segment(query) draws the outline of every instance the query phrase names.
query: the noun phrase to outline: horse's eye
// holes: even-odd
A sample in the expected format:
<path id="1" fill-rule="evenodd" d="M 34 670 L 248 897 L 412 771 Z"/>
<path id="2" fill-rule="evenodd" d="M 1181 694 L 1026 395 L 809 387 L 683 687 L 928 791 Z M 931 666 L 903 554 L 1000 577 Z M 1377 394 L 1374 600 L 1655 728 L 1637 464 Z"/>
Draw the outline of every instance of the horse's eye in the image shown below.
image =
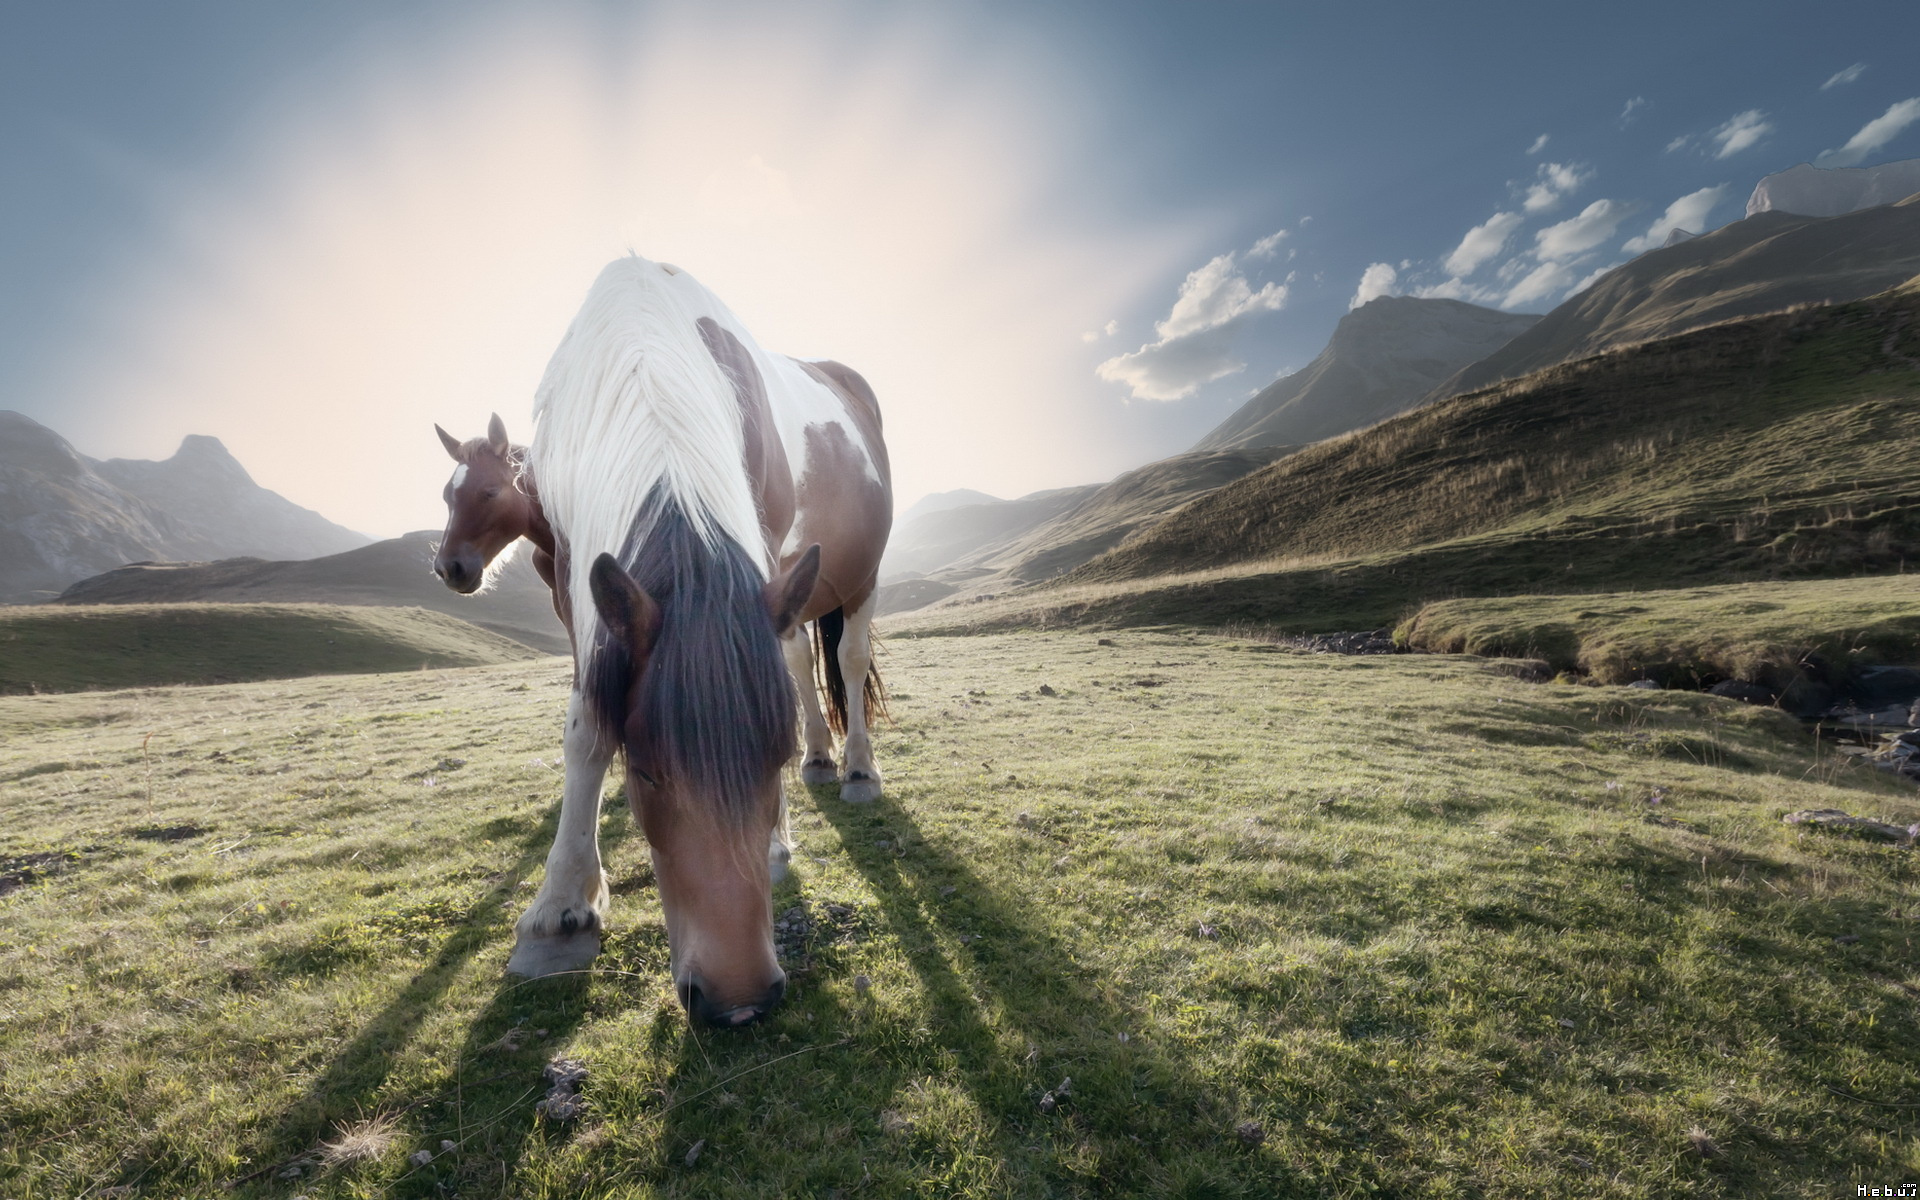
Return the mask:
<path id="1" fill-rule="evenodd" d="M 501 487 L 496 485 L 487 489 L 484 493 L 483 498 L 490 501 L 498 497 L 501 491 Z"/>

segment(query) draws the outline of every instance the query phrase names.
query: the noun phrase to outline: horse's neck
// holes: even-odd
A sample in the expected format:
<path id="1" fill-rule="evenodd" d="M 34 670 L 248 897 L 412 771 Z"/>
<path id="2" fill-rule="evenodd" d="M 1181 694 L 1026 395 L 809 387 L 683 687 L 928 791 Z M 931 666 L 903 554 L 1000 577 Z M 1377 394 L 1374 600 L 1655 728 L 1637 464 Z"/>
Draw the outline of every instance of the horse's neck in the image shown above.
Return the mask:
<path id="1" fill-rule="evenodd" d="M 556 541 L 554 532 L 541 504 L 537 484 L 530 471 L 523 470 L 519 478 L 519 485 L 529 499 L 529 510 L 528 527 L 524 535 L 536 548 L 551 557 L 555 553 Z M 524 449 L 516 447 L 524 455 Z"/>

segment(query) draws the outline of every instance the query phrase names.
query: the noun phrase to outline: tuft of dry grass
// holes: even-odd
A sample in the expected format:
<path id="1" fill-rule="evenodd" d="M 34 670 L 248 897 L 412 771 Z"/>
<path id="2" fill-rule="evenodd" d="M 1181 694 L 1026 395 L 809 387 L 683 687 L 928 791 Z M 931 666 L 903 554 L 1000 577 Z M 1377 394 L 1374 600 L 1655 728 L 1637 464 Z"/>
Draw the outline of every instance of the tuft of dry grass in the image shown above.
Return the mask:
<path id="1" fill-rule="evenodd" d="M 340 1127 L 335 1140 L 322 1143 L 319 1153 L 320 1164 L 327 1169 L 334 1169 L 377 1160 L 386 1156 L 399 1139 L 398 1118 L 392 1114 L 382 1114 L 348 1123 Z"/>

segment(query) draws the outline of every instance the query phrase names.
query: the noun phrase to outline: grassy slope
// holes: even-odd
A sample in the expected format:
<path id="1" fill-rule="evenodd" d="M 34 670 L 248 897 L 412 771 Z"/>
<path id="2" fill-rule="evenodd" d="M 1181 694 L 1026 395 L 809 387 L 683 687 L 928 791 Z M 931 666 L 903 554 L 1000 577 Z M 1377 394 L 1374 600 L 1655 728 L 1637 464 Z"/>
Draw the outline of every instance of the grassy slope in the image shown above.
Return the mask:
<path id="1" fill-rule="evenodd" d="M 1910 1037 L 1920 876 L 1913 852 L 1784 827 L 1782 811 L 1831 806 L 1903 822 L 1920 819 L 1913 790 L 1815 751 L 1784 717 L 1698 695 L 1524 685 L 1468 658 L 1337 659 L 1221 640 L 1134 633 L 1105 648 L 1085 634 L 895 641 L 888 662 L 900 723 L 880 739 L 891 797 L 854 811 L 825 789 L 799 793 L 797 870 L 776 911 L 805 903 L 822 923 L 778 1016 L 736 1036 L 689 1033 L 668 990 L 660 916 L 641 845 L 616 796 L 605 809 L 616 926 L 596 976 L 514 987 L 498 974 L 551 836 L 566 672 L 545 661 L 454 673 L 0 700 L 1 869 L 43 875 L 0 902 L 0 1191 L 9 1196 L 214 1194 L 221 1182 L 272 1166 L 243 1196 L 546 1196 L 1042 1195 L 1827 1196 L 1920 1171 L 1913 1135 L 1920 1052 Z M 533 1115 L 542 1061 L 559 1052 L 589 1065 L 587 1119 L 555 1129 Z M 362 1163 L 275 1176 L 341 1125 L 389 1116 L 393 1136 Z M 1725 1152 L 1709 1163 L 1688 1153 L 1696 1127 Z M 1069 1075 L 1072 1096 L 1050 1114 L 1037 1101 Z M 1250 1147 L 1234 1131 L 1252 1119 L 1266 1138 Z"/>
<path id="2" fill-rule="evenodd" d="M 0 608 L 0 693 L 55 692 L 121 687 L 244 681 L 312 675 L 399 671 L 510 662 L 539 656 L 520 643 L 447 616 L 415 608 L 376 608 L 305 604 L 118 604 L 95 607 L 56 606 Z"/>
<path id="3" fill-rule="evenodd" d="M 1541 657 L 1558 670 L 1576 670 L 1613 684 L 1646 677 L 1692 686 L 1715 678 L 1788 678 L 1805 655 L 1816 654 L 1839 670 L 1856 661 L 1868 664 L 1920 662 L 1920 576 L 1904 576 L 1714 587 L 1675 591 L 1451 600 L 1425 606 L 1396 631 L 1396 638 L 1419 650 Z"/>
<path id="4" fill-rule="evenodd" d="M 1071 620 L 1115 623 L 1260 621 L 1300 628 L 1352 628 L 1395 621 L 1420 602 L 1451 596 L 1598 590 L 1779 577 L 1893 572 L 1920 549 L 1920 294 L 1901 295 L 1724 325 L 1558 367 L 1494 389 L 1429 405 L 1362 432 L 1313 446 L 1208 495 L 1053 585 L 985 604 L 937 607 L 915 618 L 920 628 L 988 628 Z"/>

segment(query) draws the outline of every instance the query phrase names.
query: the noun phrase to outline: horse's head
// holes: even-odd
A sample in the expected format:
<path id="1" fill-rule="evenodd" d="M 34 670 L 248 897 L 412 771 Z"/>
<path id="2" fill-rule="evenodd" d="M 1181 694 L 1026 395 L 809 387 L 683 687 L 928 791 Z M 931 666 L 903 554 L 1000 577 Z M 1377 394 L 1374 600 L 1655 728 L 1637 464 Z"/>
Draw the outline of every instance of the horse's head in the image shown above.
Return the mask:
<path id="1" fill-rule="evenodd" d="M 794 692 L 777 643 L 794 625 L 818 577 L 819 547 L 814 545 L 789 569 L 748 596 L 656 599 L 606 553 L 593 562 L 589 578 L 594 602 L 614 652 L 594 683 L 598 708 L 617 724 L 626 763 L 629 801 L 650 845 L 669 941 L 674 984 L 689 1014 L 709 1024 L 731 1028 L 757 1021 L 779 1003 L 786 983 L 773 946 L 768 846 L 781 808 L 781 769 L 794 750 Z"/>
<path id="2" fill-rule="evenodd" d="M 434 572 L 454 591 L 470 595 L 482 586 L 487 566 L 507 547 L 530 531 L 535 503 L 519 481 L 522 450 L 511 445 L 499 415 L 491 417 L 486 436 L 461 443 L 436 424 L 435 431 L 457 465 L 443 493 L 450 513 L 434 562 Z"/>

